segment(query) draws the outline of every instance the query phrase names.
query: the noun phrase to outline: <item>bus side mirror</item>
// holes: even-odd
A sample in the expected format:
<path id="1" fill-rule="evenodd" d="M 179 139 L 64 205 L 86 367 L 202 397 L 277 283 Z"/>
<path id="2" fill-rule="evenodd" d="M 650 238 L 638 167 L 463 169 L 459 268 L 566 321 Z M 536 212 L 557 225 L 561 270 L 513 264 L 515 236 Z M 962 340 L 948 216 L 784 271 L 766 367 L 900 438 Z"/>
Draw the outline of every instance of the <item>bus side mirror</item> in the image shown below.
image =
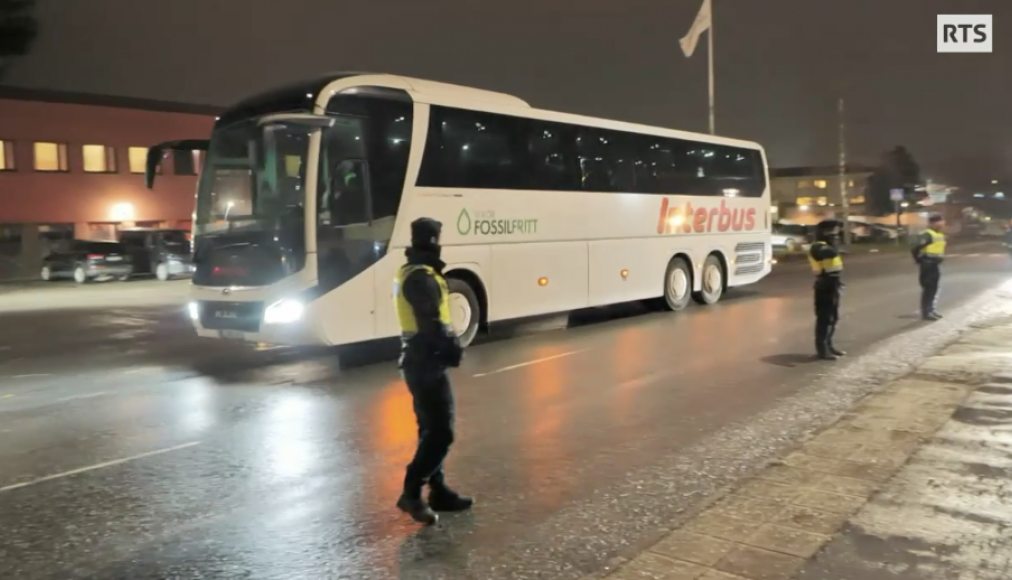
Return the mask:
<path id="1" fill-rule="evenodd" d="M 145 186 L 149 189 L 153 189 L 154 181 L 163 156 L 164 156 L 164 150 L 156 146 L 148 149 L 146 160 L 145 173 Z"/>
<path id="2" fill-rule="evenodd" d="M 209 140 L 200 140 L 192 139 L 190 140 L 184 140 L 172 141 L 160 143 L 149 148 L 147 153 L 145 167 L 145 184 L 148 189 L 152 189 L 157 172 L 163 158 L 168 151 L 207 151 L 209 148 Z"/>

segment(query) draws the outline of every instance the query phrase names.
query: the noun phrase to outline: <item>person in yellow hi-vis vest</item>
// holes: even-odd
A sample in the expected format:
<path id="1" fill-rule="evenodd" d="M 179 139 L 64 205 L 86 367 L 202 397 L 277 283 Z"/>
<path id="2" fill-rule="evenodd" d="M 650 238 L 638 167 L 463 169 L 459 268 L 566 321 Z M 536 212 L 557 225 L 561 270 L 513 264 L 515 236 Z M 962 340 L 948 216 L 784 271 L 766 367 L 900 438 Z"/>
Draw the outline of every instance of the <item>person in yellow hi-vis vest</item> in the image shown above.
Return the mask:
<path id="1" fill-rule="evenodd" d="M 412 396 L 419 436 L 416 452 L 406 471 L 403 493 L 396 506 L 420 523 L 431 525 L 439 521 L 436 512 L 454 512 L 468 510 L 473 504 L 473 499 L 456 493 L 445 484 L 443 462 L 453 441 L 454 400 L 446 368 L 460 366 L 463 350 L 453 329 L 450 315 L 448 286 L 442 272 L 445 265 L 441 258 L 440 238 L 442 223 L 430 218 L 421 218 L 411 223 L 411 246 L 406 250 L 407 263 L 398 270 L 394 283 L 393 294 L 402 336 L 400 368 Z M 428 483 L 429 489 L 428 503 L 422 497 L 422 489 Z"/>
<path id="2" fill-rule="evenodd" d="M 943 318 L 936 310 L 936 303 L 941 273 L 940 266 L 944 260 L 946 247 L 946 239 L 943 232 L 945 225 L 944 219 L 939 215 L 934 215 L 929 218 L 929 228 L 922 233 L 912 251 L 915 262 L 919 265 L 919 281 L 922 289 L 921 304 L 922 319 L 932 321 Z"/>
<path id="3" fill-rule="evenodd" d="M 846 353 L 834 346 L 834 337 L 839 316 L 839 306 L 842 287 L 841 275 L 843 270 L 843 262 L 841 254 L 837 247 L 840 229 L 840 222 L 832 220 L 825 220 L 816 225 L 816 238 L 809 250 L 808 260 L 815 276 L 814 291 L 814 298 L 816 319 L 815 340 L 817 356 L 824 360 L 835 360 Z"/>

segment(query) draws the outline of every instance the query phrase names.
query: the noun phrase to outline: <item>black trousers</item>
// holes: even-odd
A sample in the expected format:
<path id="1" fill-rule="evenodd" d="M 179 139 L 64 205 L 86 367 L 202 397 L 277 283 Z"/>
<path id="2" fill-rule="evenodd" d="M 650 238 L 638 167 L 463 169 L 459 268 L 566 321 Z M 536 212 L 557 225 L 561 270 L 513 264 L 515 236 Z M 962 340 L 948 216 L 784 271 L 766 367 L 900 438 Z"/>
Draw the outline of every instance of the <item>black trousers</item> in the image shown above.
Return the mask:
<path id="1" fill-rule="evenodd" d="M 922 289 L 921 302 L 921 310 L 922 316 L 927 316 L 935 312 L 938 291 L 941 273 L 939 263 L 935 261 L 929 261 L 925 260 L 920 263 L 920 268 L 919 281 Z"/>
<path id="2" fill-rule="evenodd" d="M 432 487 L 444 486 L 443 462 L 454 439 L 454 401 L 451 387 L 445 367 L 437 363 L 417 362 L 403 364 L 402 373 L 412 395 L 419 436 L 415 454 L 406 471 L 404 486 L 405 494 L 415 497 L 420 497 L 422 487 L 427 483 Z"/>
<path id="3" fill-rule="evenodd" d="M 833 345 L 833 340 L 839 316 L 840 290 L 839 282 L 835 280 L 817 280 L 814 289 L 814 298 L 816 319 L 815 334 L 816 351 L 820 354 L 826 354 Z"/>

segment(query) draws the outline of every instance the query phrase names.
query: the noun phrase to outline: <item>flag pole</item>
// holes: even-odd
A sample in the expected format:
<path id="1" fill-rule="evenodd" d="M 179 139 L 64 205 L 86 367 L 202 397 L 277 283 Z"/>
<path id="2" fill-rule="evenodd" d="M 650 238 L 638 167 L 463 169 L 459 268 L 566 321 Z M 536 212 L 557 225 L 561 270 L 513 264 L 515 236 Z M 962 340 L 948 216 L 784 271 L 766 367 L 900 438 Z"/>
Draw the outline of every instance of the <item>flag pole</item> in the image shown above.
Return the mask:
<path id="1" fill-rule="evenodd" d="M 715 134 L 715 100 L 714 77 L 714 23 L 713 0 L 710 0 L 710 24 L 707 32 L 708 38 L 708 83 L 709 105 L 709 129 L 711 134 Z"/>

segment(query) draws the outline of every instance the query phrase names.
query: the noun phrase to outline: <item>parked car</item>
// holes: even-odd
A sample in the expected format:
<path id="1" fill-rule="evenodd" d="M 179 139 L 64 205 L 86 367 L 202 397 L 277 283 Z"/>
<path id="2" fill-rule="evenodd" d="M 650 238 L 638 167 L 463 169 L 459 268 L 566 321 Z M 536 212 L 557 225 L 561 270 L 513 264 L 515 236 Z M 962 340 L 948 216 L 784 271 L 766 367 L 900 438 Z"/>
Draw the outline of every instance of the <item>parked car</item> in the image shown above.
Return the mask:
<path id="1" fill-rule="evenodd" d="M 185 230 L 169 229 L 138 229 L 120 230 L 119 239 L 126 249 L 133 267 L 133 274 L 153 274 L 159 281 L 165 281 L 173 278 L 192 275 L 194 268 L 191 257 L 191 247 Z"/>
<path id="2" fill-rule="evenodd" d="M 125 280 L 129 278 L 133 270 L 123 245 L 118 243 L 73 240 L 62 249 L 53 251 L 44 258 L 40 275 L 43 280 L 48 281 L 64 278 L 69 278 L 80 284 L 99 279 L 112 279 Z"/>
<path id="3" fill-rule="evenodd" d="M 888 226 L 880 224 L 874 224 L 872 228 L 872 238 L 876 241 L 894 241 L 901 237 L 901 231 L 894 226 Z"/>
<path id="4" fill-rule="evenodd" d="M 772 230 L 771 241 L 774 250 L 793 252 L 801 250 L 810 242 L 809 237 L 810 233 L 807 226 L 792 224 L 775 224 Z"/>

